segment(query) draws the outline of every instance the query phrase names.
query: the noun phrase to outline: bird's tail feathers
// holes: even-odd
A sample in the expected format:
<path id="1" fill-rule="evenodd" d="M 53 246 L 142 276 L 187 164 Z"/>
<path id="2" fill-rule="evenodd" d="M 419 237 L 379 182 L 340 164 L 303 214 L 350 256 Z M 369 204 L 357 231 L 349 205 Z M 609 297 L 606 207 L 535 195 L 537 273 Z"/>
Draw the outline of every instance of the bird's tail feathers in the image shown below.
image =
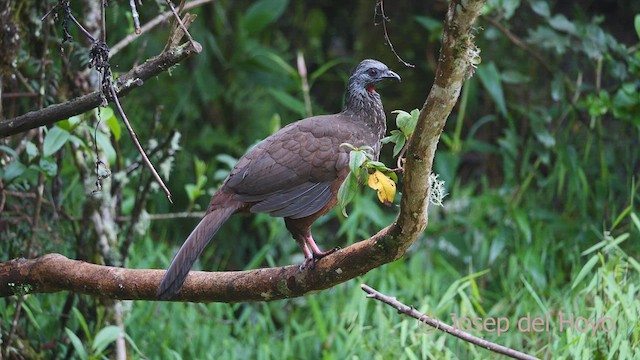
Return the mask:
<path id="1" fill-rule="evenodd" d="M 203 217 L 184 243 L 172 261 L 160 284 L 156 297 L 162 300 L 168 300 L 180 290 L 191 268 L 204 249 L 225 221 L 238 209 L 238 205 L 228 204 L 227 205 L 213 210 Z"/>

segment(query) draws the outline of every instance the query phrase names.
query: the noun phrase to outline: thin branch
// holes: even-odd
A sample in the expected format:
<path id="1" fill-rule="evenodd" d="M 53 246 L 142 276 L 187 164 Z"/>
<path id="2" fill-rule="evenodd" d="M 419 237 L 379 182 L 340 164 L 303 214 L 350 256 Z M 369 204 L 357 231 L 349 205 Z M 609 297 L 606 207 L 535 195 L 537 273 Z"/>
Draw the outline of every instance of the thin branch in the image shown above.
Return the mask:
<path id="1" fill-rule="evenodd" d="M 462 340 L 486 349 L 496 353 L 508 356 L 512 358 L 523 360 L 538 360 L 538 358 L 498 344 L 477 337 L 448 324 L 444 323 L 437 319 L 432 318 L 418 311 L 413 306 L 408 306 L 398 301 L 395 297 L 391 297 L 381 293 L 365 284 L 362 284 L 360 288 L 368 294 L 367 297 L 375 299 L 391 306 L 398 310 L 399 312 L 419 320 L 421 324 L 427 325 L 456 337 Z"/>
<path id="2" fill-rule="evenodd" d="M 75 115 L 81 114 L 102 105 L 102 98 L 99 90 L 95 92 L 82 96 L 64 103 L 53 105 L 41 110 L 33 111 L 15 118 L 0 122 L 0 138 L 20 133 L 41 126 L 50 125 L 58 121 L 63 120 Z M 187 42 L 177 47 L 163 52 L 157 56 L 134 68 L 117 79 L 115 84 L 116 92 L 119 97 L 126 96 L 130 90 L 142 86 L 145 81 L 156 76 L 189 57 L 197 53 L 191 42 Z"/>
<path id="3" fill-rule="evenodd" d="M 139 142 L 138 138 L 121 106 L 121 105 L 117 97 L 116 91 L 112 85 L 108 88 L 110 89 L 112 98 L 122 119 L 125 124 L 128 131 L 136 147 L 141 155 L 143 161 L 150 170 L 152 175 L 156 180 L 156 181 L 161 187 L 170 202 L 172 203 L 171 194 L 169 190 L 158 173 L 153 165 L 147 156 Z"/>
<path id="4" fill-rule="evenodd" d="M 140 29 L 142 34 L 152 29 L 165 21 L 170 17 L 173 16 L 173 12 L 169 11 L 164 13 L 157 16 L 150 21 L 146 22 Z M 129 34 L 124 38 L 114 45 L 110 47 L 109 58 L 113 57 L 117 53 L 137 39 L 139 36 L 136 34 Z M 195 0 L 189 2 L 184 5 L 184 10 L 189 10 L 193 8 L 201 6 L 205 4 L 212 2 L 216 0 Z"/>
<path id="5" fill-rule="evenodd" d="M 488 16 L 483 16 L 483 18 L 493 25 L 509 39 L 512 43 L 525 51 L 535 58 L 547 71 L 551 73 L 555 73 L 554 69 L 549 65 L 548 60 L 543 57 L 542 55 L 535 51 L 530 47 L 521 39 L 513 33 L 506 27 L 500 23 L 500 21 L 492 17 Z"/>
<path id="6" fill-rule="evenodd" d="M 139 18 L 139 14 L 136 7 L 135 0 L 130 0 L 129 3 L 130 1 L 131 12 L 134 24 L 135 32 L 136 36 L 137 35 L 141 34 L 141 30 Z"/>
<path id="7" fill-rule="evenodd" d="M 201 48 L 200 44 L 194 41 L 189 32 L 187 28 L 180 17 L 173 4 L 170 0 L 166 0 L 166 1 L 170 8 L 175 18 L 175 19 L 184 33 L 188 40 L 193 44 L 194 48 Z"/>
<path id="8" fill-rule="evenodd" d="M 380 15 L 382 19 L 382 23 L 384 34 L 385 43 L 387 44 L 394 55 L 395 55 L 399 62 L 408 67 L 413 68 L 416 66 L 403 60 L 396 51 L 389 37 L 387 28 L 386 23 L 391 21 L 386 15 L 384 9 L 384 0 L 377 0 L 374 15 L 374 22 L 376 15 Z M 378 8 L 380 10 L 378 13 Z"/>
<path id="9" fill-rule="evenodd" d="M 311 117 L 313 115 L 311 102 L 310 95 L 310 88 L 308 80 L 308 74 L 306 65 L 303 54 L 300 50 L 297 54 L 297 67 L 301 80 L 301 84 L 303 95 L 306 113 L 307 117 Z"/>

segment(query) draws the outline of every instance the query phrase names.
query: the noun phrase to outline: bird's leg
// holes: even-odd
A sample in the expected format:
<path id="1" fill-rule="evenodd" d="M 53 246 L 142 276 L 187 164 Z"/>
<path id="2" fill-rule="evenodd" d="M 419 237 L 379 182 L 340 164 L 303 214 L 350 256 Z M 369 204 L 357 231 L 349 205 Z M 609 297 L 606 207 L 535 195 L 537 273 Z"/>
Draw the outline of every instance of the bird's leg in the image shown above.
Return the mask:
<path id="1" fill-rule="evenodd" d="M 285 218 L 285 224 L 287 228 L 291 233 L 305 255 L 305 261 L 300 265 L 300 270 L 303 270 L 309 266 L 314 264 L 314 262 L 338 250 L 339 247 L 334 248 L 327 251 L 323 251 L 318 247 L 311 234 L 309 226 L 310 223 L 296 219 L 291 219 Z"/>
<path id="2" fill-rule="evenodd" d="M 304 261 L 300 266 L 300 270 L 304 270 L 308 265 L 314 261 L 314 256 L 312 252 L 310 250 L 305 241 L 305 238 L 301 236 L 300 237 L 296 236 L 295 239 L 305 256 L 305 260 Z"/>
<path id="3" fill-rule="evenodd" d="M 306 237 L 306 242 L 312 250 L 314 259 L 320 259 L 326 256 L 331 254 L 340 249 L 340 247 L 336 247 L 332 249 L 325 251 L 320 250 L 320 248 L 318 247 L 310 233 Z"/>

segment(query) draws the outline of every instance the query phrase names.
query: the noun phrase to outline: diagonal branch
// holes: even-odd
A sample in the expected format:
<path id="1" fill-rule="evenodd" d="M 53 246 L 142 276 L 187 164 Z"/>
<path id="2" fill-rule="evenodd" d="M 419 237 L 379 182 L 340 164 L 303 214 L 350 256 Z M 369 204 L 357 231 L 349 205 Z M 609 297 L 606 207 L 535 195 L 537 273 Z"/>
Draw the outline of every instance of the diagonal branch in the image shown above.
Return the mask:
<path id="1" fill-rule="evenodd" d="M 403 304 L 394 297 L 391 297 L 379 292 L 363 283 L 360 288 L 368 294 L 367 297 L 375 299 L 393 307 L 399 311 L 420 321 L 419 326 L 427 325 L 456 337 L 462 340 L 494 352 L 517 359 L 526 360 L 537 360 L 538 358 L 518 351 L 483 339 L 470 334 L 455 327 L 444 323 L 436 319 L 430 317 L 416 310 L 414 307 Z"/>
<path id="2" fill-rule="evenodd" d="M 473 25 L 486 0 L 459 0 L 450 2 L 445 21 L 441 53 L 436 71 L 436 78 L 421 112 L 413 137 L 407 151 L 403 194 L 399 216 L 395 222 L 369 239 L 359 242 L 319 260 L 312 269 L 300 271 L 297 265 L 275 268 L 228 272 L 191 272 L 182 289 L 173 299 L 178 301 L 219 302 L 266 301 L 300 296 L 336 285 L 363 274 L 379 266 L 399 259 L 419 236 L 427 225 L 427 209 L 429 190 L 428 178 L 431 173 L 434 154 L 444 125 L 457 100 L 464 81 L 478 62 L 477 50 L 473 43 Z M 0 296 L 8 296 L 26 286 L 31 293 L 60 291 L 65 290 L 111 298 L 155 300 L 156 291 L 164 272 L 160 270 L 137 270 L 102 266 L 68 259 L 59 254 L 51 254 L 32 260 L 18 259 L 0 264 Z"/>
<path id="3" fill-rule="evenodd" d="M 12 119 L 0 121 L 0 138 L 2 138 L 42 126 L 51 124 L 85 112 L 100 106 L 103 100 L 99 91 L 97 91 L 74 99 L 67 102 L 50 106 L 44 109 L 30 112 Z M 127 72 L 118 78 L 115 85 L 118 97 L 125 96 L 131 90 L 143 85 L 145 81 L 154 77 L 198 52 L 198 48 L 194 47 L 194 43 L 189 41 L 177 47 L 164 52 Z"/>

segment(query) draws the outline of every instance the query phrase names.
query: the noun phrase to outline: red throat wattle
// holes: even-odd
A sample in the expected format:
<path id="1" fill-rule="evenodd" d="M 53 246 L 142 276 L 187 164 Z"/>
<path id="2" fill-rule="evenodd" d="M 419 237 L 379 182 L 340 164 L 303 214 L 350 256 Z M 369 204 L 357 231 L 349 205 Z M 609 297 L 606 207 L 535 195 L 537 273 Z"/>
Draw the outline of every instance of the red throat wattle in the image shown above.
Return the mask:
<path id="1" fill-rule="evenodd" d="M 367 89 L 369 93 L 373 93 L 375 90 L 373 85 L 369 85 L 368 84 Z"/>

